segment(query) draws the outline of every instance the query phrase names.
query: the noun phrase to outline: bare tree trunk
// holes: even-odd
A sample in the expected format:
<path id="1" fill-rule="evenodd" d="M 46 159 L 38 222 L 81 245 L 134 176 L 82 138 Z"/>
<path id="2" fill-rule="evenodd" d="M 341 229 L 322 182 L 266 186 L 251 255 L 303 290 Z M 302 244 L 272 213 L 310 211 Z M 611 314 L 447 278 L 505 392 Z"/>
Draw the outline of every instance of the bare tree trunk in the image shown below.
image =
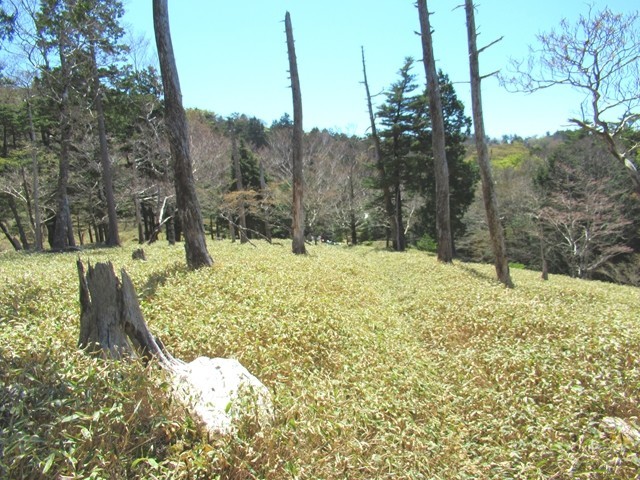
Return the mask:
<path id="1" fill-rule="evenodd" d="M 354 182 L 353 177 L 353 169 L 354 167 L 352 163 L 351 170 L 349 176 L 349 218 L 351 238 L 351 242 L 353 246 L 357 245 L 358 241 L 357 236 L 357 229 L 356 220 L 355 209 L 354 205 L 355 201 Z"/>
<path id="2" fill-rule="evenodd" d="M 118 228 L 118 224 L 113 185 L 113 172 L 109 156 L 103 105 L 102 96 L 102 90 L 98 72 L 95 48 L 92 42 L 90 48 L 92 76 L 93 85 L 95 92 L 94 98 L 97 116 L 103 184 L 107 207 L 108 225 L 108 233 L 106 242 L 107 246 L 119 246 L 120 242 Z"/>
<path id="3" fill-rule="evenodd" d="M 161 73 L 163 82 L 167 128 L 174 167 L 174 176 L 176 195 L 176 202 L 185 239 L 185 248 L 187 265 L 192 269 L 213 265 L 213 260 L 207 250 L 203 222 L 199 203 L 196 193 L 189 148 L 187 120 L 183 106 L 178 74 L 171 40 L 167 0 L 153 0 L 153 14 L 155 35 Z"/>
<path id="4" fill-rule="evenodd" d="M 264 172 L 264 168 L 262 160 L 260 160 L 259 167 L 259 177 L 261 193 L 263 202 L 267 196 L 267 189 Z M 270 244 L 272 240 L 271 226 L 270 219 L 270 212 L 267 206 L 264 210 L 264 220 L 265 236 Z"/>
<path id="5" fill-rule="evenodd" d="M 293 130 L 292 153 L 293 196 L 292 215 L 292 233 L 293 239 L 292 250 L 294 254 L 306 254 L 304 233 L 305 225 L 303 201 L 303 170 L 302 166 L 303 158 L 303 128 L 302 105 L 300 85 L 291 21 L 289 12 L 286 12 L 285 19 L 285 24 L 292 91 L 293 103 Z"/>
<path id="6" fill-rule="evenodd" d="M 25 200 L 27 212 L 29 219 L 29 224 L 32 229 L 35 229 L 35 224 L 34 217 L 32 212 L 32 208 L 31 195 L 26 175 L 26 170 L 24 166 L 21 166 L 20 171 L 21 169 L 22 184 Z"/>
<path id="7" fill-rule="evenodd" d="M 429 14 L 426 0 L 418 0 L 417 4 L 419 13 L 424 66 L 427 82 L 427 91 L 429 98 L 429 110 L 432 126 L 432 140 L 434 160 L 434 166 L 436 189 L 436 220 L 437 256 L 439 261 L 447 263 L 451 262 L 453 257 L 449 196 L 449 175 L 446 155 L 444 122 L 438 76 L 435 63 L 432 38 L 432 32 L 429 19 Z"/>
<path id="8" fill-rule="evenodd" d="M 63 31 L 59 46 L 60 68 L 60 73 L 63 84 L 60 99 L 60 153 L 57 192 L 57 209 L 52 246 L 52 250 L 63 250 L 69 246 L 75 246 L 73 239 L 73 232 L 69 230 L 71 223 L 69 216 L 68 197 L 69 159 L 70 153 L 71 133 L 71 126 L 69 108 L 69 89 L 70 73 L 67 58 L 66 37 Z"/>
<path id="9" fill-rule="evenodd" d="M 366 92 L 368 109 L 371 129 L 371 135 L 374 145 L 375 163 L 379 180 L 383 194 L 384 210 L 391 229 L 390 233 L 392 238 L 397 239 L 397 231 L 398 231 L 390 190 L 386 180 L 386 174 L 382 157 L 380 138 L 379 137 L 377 131 L 367 76 L 364 50 L 361 46 L 364 83 Z M 387 248 L 389 242 L 387 237 Z"/>
<path id="10" fill-rule="evenodd" d="M 20 243 L 17 239 L 12 236 L 4 222 L 0 221 L 0 228 L 15 250 L 18 251 L 22 250 L 22 247 Z"/>
<path id="11" fill-rule="evenodd" d="M 14 195 L 7 195 L 8 204 L 13 215 L 17 227 L 20 240 L 23 249 L 28 250 L 29 248 L 29 243 L 24 229 L 19 214 L 15 200 Z"/>
<path id="12" fill-rule="evenodd" d="M 35 130 L 33 122 L 32 112 L 30 99 L 28 96 L 27 101 L 27 111 L 29 124 L 30 140 L 32 163 L 33 187 L 33 198 L 34 220 L 35 242 L 34 246 L 36 251 L 42 251 L 43 249 L 42 225 L 40 207 L 40 196 L 39 177 L 37 151 L 35 140 Z"/>
<path id="13" fill-rule="evenodd" d="M 137 227 L 138 237 L 138 243 L 143 245 L 144 241 L 144 233 L 142 219 L 140 201 L 137 194 L 134 194 L 133 198 L 134 202 L 135 212 L 135 219 Z"/>
<path id="14" fill-rule="evenodd" d="M 514 287 L 509 271 L 503 227 L 500 221 L 499 212 L 492 174 L 488 150 L 485 137 L 481 92 L 481 78 L 479 68 L 479 54 L 476 41 L 477 37 L 474 14 L 474 5 L 472 0 L 465 0 L 471 87 L 473 118 L 475 139 L 479 168 L 481 173 L 483 197 L 492 248 L 495 257 L 494 261 L 498 280 L 510 289 Z"/>
<path id="15" fill-rule="evenodd" d="M 237 141 L 235 128 L 232 124 L 232 159 L 236 182 L 236 188 L 238 192 L 238 202 L 240 233 L 240 240 L 242 244 L 246 243 L 248 241 L 247 234 L 247 229 L 245 207 L 243 195 L 244 189 L 239 155 L 237 145 Z"/>
<path id="16" fill-rule="evenodd" d="M 231 242 L 234 243 L 236 241 L 236 237 L 235 226 L 232 220 L 230 218 L 228 221 L 229 229 L 229 233 L 231 238 Z"/>

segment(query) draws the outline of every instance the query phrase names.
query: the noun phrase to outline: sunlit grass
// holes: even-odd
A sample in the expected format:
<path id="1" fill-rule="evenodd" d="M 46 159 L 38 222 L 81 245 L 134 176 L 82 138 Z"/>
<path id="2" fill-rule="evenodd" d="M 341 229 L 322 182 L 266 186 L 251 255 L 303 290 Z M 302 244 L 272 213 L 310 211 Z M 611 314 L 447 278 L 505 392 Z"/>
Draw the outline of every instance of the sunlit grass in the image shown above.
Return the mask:
<path id="1" fill-rule="evenodd" d="M 640 447 L 602 431 L 601 418 L 612 415 L 638 426 L 640 386 L 640 293 L 637 289 L 555 276 L 543 283 L 536 272 L 513 270 L 516 290 L 506 290 L 493 280 L 493 267 L 473 264 L 440 265 L 431 254 L 415 251 L 399 254 L 368 247 L 309 246 L 309 256 L 292 256 L 289 245 L 213 243 L 209 244 L 216 266 L 195 272 L 185 269 L 182 246 L 146 245 L 147 262 L 131 261 L 132 242 L 117 250 L 92 250 L 81 253 L 82 260 L 94 262 L 109 260 L 132 276 L 148 325 L 174 355 L 188 361 L 200 355 L 236 357 L 271 389 L 277 410 L 273 426 L 257 432 L 250 424 L 230 438 L 208 438 L 167 394 L 166 380 L 155 365 L 115 363 L 90 358 L 76 351 L 79 321 L 76 254 L 36 255 L 2 254 L 0 262 L 0 477 L 21 478 L 89 477 L 102 478 L 350 478 L 637 478 Z"/>

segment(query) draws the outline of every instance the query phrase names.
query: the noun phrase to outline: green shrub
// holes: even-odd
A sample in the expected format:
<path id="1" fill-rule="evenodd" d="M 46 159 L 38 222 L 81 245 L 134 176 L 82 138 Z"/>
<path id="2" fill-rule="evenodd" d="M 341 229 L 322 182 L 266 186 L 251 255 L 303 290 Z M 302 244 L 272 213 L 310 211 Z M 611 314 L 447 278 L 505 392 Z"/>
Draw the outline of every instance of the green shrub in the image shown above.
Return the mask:
<path id="1" fill-rule="evenodd" d="M 416 243 L 416 248 L 421 251 L 425 251 L 433 253 L 437 252 L 437 243 L 429 234 L 424 234 Z"/>

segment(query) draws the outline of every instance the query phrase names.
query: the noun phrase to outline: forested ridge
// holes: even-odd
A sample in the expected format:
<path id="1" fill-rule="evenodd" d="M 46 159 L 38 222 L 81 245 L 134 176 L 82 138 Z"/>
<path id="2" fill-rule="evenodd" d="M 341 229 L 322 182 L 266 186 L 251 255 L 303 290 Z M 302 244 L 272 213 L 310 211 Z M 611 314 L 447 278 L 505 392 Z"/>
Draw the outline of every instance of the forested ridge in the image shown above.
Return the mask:
<path id="1" fill-rule="evenodd" d="M 13 60 L 23 48 L 21 68 L 5 68 L 0 91 L 0 123 L 3 131 L 0 152 L 0 220 L 3 249 L 62 249 L 95 244 L 119 245 L 119 229 L 136 231 L 139 243 L 165 238 L 171 243 L 183 240 L 174 181 L 174 167 L 167 136 L 161 76 L 154 66 L 138 63 L 140 45 L 126 45 L 119 22 L 124 10 L 118 1 L 66 5 L 43 2 L 39 9 L 27 10 L 28 3 L 11 2 L 17 14 L 4 40 Z M 591 124 L 583 123 L 579 129 L 525 139 L 512 135 L 488 141 L 509 262 L 533 269 L 637 285 L 638 218 L 639 200 L 625 171 L 637 155 L 638 132 L 632 116 L 609 128 L 610 143 Z M 302 157 L 304 184 L 304 233 L 306 240 L 357 243 L 384 240 L 390 248 L 437 250 L 437 184 L 432 158 L 432 132 L 427 91 L 417 83 L 412 57 L 399 66 L 397 81 L 388 86 L 372 107 L 378 136 L 352 137 L 333 131 L 313 129 L 304 132 Z M 216 239 L 290 238 L 292 234 L 292 118 L 286 113 L 279 119 L 257 119 L 249 111 L 224 118 L 213 112 L 193 109 L 186 111 L 195 186 L 207 235 Z M 442 70 L 438 76 L 445 130 L 452 246 L 456 259 L 491 262 L 493 254 L 487 237 L 469 108 L 457 100 L 456 87 Z M 626 161 L 617 161 L 611 153 L 611 141 Z"/>

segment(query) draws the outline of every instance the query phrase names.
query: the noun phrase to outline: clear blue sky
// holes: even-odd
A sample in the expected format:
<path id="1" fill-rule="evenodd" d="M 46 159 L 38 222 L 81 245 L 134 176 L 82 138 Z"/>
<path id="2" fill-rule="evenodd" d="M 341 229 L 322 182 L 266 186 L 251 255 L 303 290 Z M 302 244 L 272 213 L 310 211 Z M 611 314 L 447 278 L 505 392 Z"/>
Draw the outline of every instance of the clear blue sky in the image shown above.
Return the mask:
<path id="1" fill-rule="evenodd" d="M 406 56 L 422 59 L 417 9 L 414 0 L 257 0 L 168 0 L 171 29 L 185 107 L 195 107 L 226 116 L 236 112 L 258 117 L 268 123 L 292 111 L 283 18 L 287 10 L 291 13 L 302 91 L 304 127 L 307 131 L 314 127 L 335 129 L 347 134 L 364 135 L 369 124 L 362 78 L 360 46 L 365 48 L 369 82 L 372 93 L 380 92 L 394 82 Z M 477 2 L 476 20 L 480 34 L 478 44 L 482 46 L 502 36 L 503 40 L 481 55 L 481 71 L 487 73 L 506 68 L 510 57 L 524 58 L 528 45 L 535 43 L 535 34 L 555 28 L 562 18 L 574 19 L 587 11 L 587 2 L 582 0 L 553 0 L 523 1 L 486 0 Z M 495 77 L 482 82 L 486 130 L 492 138 L 514 133 L 523 136 L 541 135 L 568 127 L 567 119 L 579 114 L 580 96 L 561 87 L 529 95 L 509 93 L 499 86 Z M 437 67 L 449 75 L 466 110 L 471 117 L 467 56 L 465 17 L 463 9 L 453 9 L 463 0 L 428 0 L 434 34 L 434 45 Z M 151 54 L 155 53 L 152 18 L 152 2 L 148 0 L 125 0 L 126 20 L 131 32 L 148 37 Z M 597 10 L 605 5 L 617 12 L 629 12 L 640 8 L 637 0 L 592 1 Z M 424 83 L 423 63 L 416 63 L 414 70 L 420 83 Z M 383 97 L 373 99 L 380 104 Z"/>

